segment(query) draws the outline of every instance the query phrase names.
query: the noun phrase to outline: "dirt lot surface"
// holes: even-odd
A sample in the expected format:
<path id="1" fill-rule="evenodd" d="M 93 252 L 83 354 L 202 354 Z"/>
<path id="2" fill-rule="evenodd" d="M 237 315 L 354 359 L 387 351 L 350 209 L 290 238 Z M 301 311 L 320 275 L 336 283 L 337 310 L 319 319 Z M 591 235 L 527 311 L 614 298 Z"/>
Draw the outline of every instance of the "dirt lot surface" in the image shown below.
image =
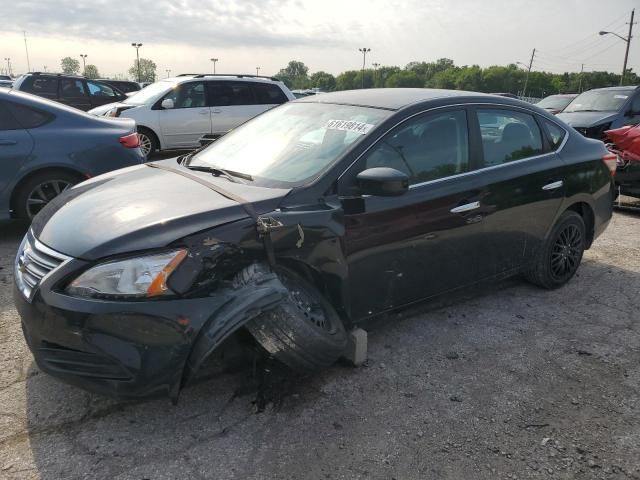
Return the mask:
<path id="1" fill-rule="evenodd" d="M 560 291 L 542 291 L 514 278 L 469 294 L 464 298 L 451 298 L 380 319 L 370 326 L 368 364 L 358 369 L 339 365 L 311 377 L 273 384 L 264 411 L 256 413 L 257 391 L 247 371 L 205 382 L 184 391 L 178 407 L 165 400 L 123 404 L 97 397 L 58 382 L 38 371 L 24 342 L 11 297 L 13 257 L 24 228 L 14 224 L 0 224 L 0 478 L 219 479 L 495 479 L 502 478 L 615 479 L 640 478 L 640 214 L 618 213 L 607 231 L 587 254 L 577 277 Z"/>

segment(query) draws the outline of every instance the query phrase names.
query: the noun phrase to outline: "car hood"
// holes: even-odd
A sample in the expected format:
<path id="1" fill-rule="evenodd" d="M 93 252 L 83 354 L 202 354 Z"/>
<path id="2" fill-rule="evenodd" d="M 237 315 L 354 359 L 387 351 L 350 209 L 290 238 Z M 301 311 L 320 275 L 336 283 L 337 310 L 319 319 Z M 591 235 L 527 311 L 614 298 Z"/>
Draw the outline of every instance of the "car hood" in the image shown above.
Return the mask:
<path id="1" fill-rule="evenodd" d="M 77 258 L 92 260 L 118 254 L 163 247 L 192 233 L 250 217 L 243 206 L 198 182 L 174 172 L 140 165 L 108 173 L 80 184 L 56 197 L 35 217 L 32 226 L 33 233 L 39 241 L 58 252 Z M 194 175 L 205 182 L 230 193 L 232 197 L 239 197 L 251 204 L 258 215 L 274 210 L 289 190 L 257 187 L 231 182 L 224 178 L 217 178 L 207 173 L 191 171 L 178 165 L 174 158 L 156 164 Z"/>
<path id="2" fill-rule="evenodd" d="M 115 107 L 125 106 L 130 107 L 130 105 L 125 104 L 121 102 L 113 102 L 96 107 L 88 111 L 87 113 L 98 116 L 102 116 Z"/>
<path id="3" fill-rule="evenodd" d="M 617 115 L 617 112 L 565 112 L 557 114 L 557 117 L 561 119 L 570 126 L 575 127 L 587 128 L 602 124 L 614 120 Z"/>

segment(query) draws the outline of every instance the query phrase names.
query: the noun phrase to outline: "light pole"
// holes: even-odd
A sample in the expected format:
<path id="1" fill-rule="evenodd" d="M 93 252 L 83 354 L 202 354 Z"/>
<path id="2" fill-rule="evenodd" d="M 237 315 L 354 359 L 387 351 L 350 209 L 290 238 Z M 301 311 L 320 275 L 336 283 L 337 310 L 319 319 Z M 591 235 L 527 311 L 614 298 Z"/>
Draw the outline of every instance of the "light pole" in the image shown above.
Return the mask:
<path id="1" fill-rule="evenodd" d="M 624 77 L 626 73 L 628 57 L 631 39 L 632 39 L 632 32 L 634 21 L 634 17 L 635 9 L 632 9 L 631 16 L 629 24 L 629 29 L 628 36 L 624 37 L 614 32 L 604 31 L 600 31 L 599 35 L 603 35 L 610 34 L 615 36 L 621 39 L 626 43 L 626 47 L 624 59 L 623 68 L 620 81 L 620 85 L 623 85 Z"/>
<path id="2" fill-rule="evenodd" d="M 169 78 L 171 71 L 171 69 L 166 69 L 167 78 Z"/>
<path id="3" fill-rule="evenodd" d="M 370 48 L 362 47 L 364 48 L 359 48 L 359 50 L 363 55 L 362 77 L 361 88 L 364 88 L 364 72 L 366 61 L 366 54 L 372 50 Z"/>
<path id="4" fill-rule="evenodd" d="M 140 65 L 139 52 L 139 48 L 144 45 L 141 43 L 131 43 L 131 47 L 132 45 L 136 50 L 137 71 L 138 77 L 138 82 L 141 82 L 141 72 Z"/>
<path id="5" fill-rule="evenodd" d="M 43 67 L 44 72 L 47 72 L 47 67 L 45 64 Z"/>
<path id="6" fill-rule="evenodd" d="M 258 66 L 256 68 L 256 76 L 259 76 L 259 72 L 261 68 L 262 67 Z"/>
<path id="7" fill-rule="evenodd" d="M 86 54 L 80 54 L 81 57 L 83 62 L 83 75 L 86 75 L 86 59 L 88 55 Z"/>
<path id="8" fill-rule="evenodd" d="M 527 73 L 525 79 L 525 81 L 521 96 L 524 97 L 526 96 L 526 92 L 529 78 L 529 74 L 530 74 L 535 54 L 536 49 L 534 48 L 532 52 L 531 58 L 529 64 L 530 65 L 527 65 L 521 62 L 516 62 L 516 64 L 522 65 L 527 68 Z"/>
<path id="9" fill-rule="evenodd" d="M 211 58 L 210 61 L 212 62 L 213 66 L 213 73 L 215 76 L 216 72 L 216 64 L 218 60 L 218 58 Z"/>
<path id="10" fill-rule="evenodd" d="M 7 73 L 10 77 L 11 75 L 11 62 L 10 64 L 11 59 L 7 57 L 4 58 L 4 59 L 7 63 Z"/>

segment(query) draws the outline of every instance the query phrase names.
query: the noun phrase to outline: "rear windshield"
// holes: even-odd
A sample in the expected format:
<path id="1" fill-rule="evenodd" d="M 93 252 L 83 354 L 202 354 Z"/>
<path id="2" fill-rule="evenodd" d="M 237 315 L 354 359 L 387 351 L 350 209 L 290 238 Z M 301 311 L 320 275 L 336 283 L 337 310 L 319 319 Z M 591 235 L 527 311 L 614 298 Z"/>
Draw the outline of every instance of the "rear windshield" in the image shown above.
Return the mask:
<path id="1" fill-rule="evenodd" d="M 624 90 L 595 90 L 584 92 L 574 99 L 565 109 L 563 113 L 578 112 L 615 112 L 619 111 L 633 93 L 634 89 Z"/>
<path id="2" fill-rule="evenodd" d="M 548 96 L 550 97 L 545 98 L 535 105 L 541 108 L 558 109 L 563 109 L 572 101 L 574 97 L 552 96 Z"/>

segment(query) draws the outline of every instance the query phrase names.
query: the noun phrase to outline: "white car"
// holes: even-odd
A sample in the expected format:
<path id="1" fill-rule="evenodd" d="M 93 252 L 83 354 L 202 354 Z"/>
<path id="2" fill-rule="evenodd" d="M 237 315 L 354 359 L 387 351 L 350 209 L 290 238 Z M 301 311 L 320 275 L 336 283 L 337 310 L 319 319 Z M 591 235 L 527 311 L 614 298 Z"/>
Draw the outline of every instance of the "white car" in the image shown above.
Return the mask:
<path id="1" fill-rule="evenodd" d="M 108 104 L 93 109 L 88 112 L 98 116 L 125 117 L 136 120 L 140 143 L 140 147 L 145 155 L 161 150 L 172 149 L 194 148 L 219 137 L 241 124 L 266 110 L 296 98 L 281 81 L 273 78 L 248 75 L 182 75 L 177 77 L 164 79 L 148 86 L 121 102 Z"/>

